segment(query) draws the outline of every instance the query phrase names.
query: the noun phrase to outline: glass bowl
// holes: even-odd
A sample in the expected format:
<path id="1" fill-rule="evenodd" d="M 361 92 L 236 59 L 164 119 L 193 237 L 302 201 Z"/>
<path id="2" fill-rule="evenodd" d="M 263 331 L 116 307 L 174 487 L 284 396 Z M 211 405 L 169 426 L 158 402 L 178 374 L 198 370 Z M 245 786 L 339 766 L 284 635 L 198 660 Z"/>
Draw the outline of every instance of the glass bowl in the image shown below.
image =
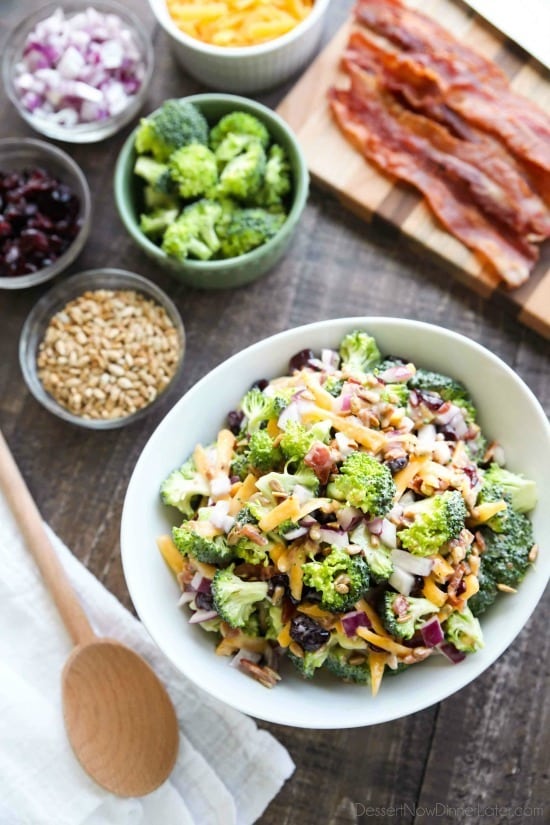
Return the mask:
<path id="1" fill-rule="evenodd" d="M 154 56 L 151 39 L 139 18 L 127 7 L 111 0 L 94 0 L 92 8 L 103 13 L 116 14 L 132 32 L 142 55 L 145 66 L 145 74 L 141 85 L 137 93 L 129 99 L 128 105 L 120 112 L 102 120 L 70 126 L 59 124 L 49 118 L 32 113 L 22 105 L 19 93 L 15 86 L 16 67 L 21 58 L 27 37 L 39 22 L 49 17 L 59 8 L 68 16 L 85 10 L 87 6 L 74 0 L 68 2 L 58 3 L 54 2 L 44 6 L 22 20 L 7 37 L 2 60 L 2 71 L 5 89 L 10 99 L 22 118 L 28 122 L 33 129 L 50 138 L 73 143 L 90 143 L 102 140 L 115 133 L 136 116 L 144 102 L 153 72 Z"/>
<path id="2" fill-rule="evenodd" d="M 142 276 L 124 270 L 112 268 L 101 268 L 82 272 L 69 278 L 56 286 L 40 299 L 30 312 L 22 329 L 19 346 L 20 365 L 25 382 L 35 399 L 53 414 L 66 421 L 81 427 L 97 430 L 113 429 L 135 422 L 151 412 L 174 386 L 181 372 L 185 349 L 185 332 L 179 312 L 169 297 L 155 284 Z M 122 417 L 110 419 L 86 419 L 71 412 L 56 401 L 45 389 L 38 375 L 37 364 L 37 353 L 51 319 L 59 311 L 70 301 L 87 292 L 101 289 L 116 290 L 133 290 L 154 301 L 164 309 L 176 330 L 180 349 L 178 362 L 170 382 L 150 403 L 134 412 Z"/>
<path id="3" fill-rule="evenodd" d="M 0 277 L 0 289 L 20 289 L 34 286 L 55 277 L 70 265 L 77 257 L 82 250 L 90 232 L 92 208 L 90 192 L 87 181 L 81 169 L 72 158 L 56 146 L 36 139 L 26 138 L 7 138 L 0 140 L 0 170 L 21 171 L 26 168 L 41 167 L 59 179 L 71 189 L 79 199 L 81 228 L 73 242 L 58 259 L 50 265 L 35 272 L 24 275 Z"/>

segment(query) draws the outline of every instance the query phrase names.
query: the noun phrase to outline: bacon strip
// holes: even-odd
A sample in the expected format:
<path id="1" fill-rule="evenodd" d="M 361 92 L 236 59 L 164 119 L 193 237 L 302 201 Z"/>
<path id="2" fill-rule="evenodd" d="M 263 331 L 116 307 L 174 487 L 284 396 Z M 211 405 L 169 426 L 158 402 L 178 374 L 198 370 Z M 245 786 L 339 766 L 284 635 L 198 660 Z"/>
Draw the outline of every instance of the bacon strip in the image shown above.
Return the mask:
<path id="1" fill-rule="evenodd" d="M 348 65 L 352 86 L 348 91 L 332 89 L 330 93 L 331 108 L 338 124 L 346 136 L 366 157 L 384 170 L 410 183 L 421 191 L 436 214 L 449 231 L 470 248 L 490 262 L 509 285 L 517 286 L 526 280 L 538 255 L 537 248 L 511 231 L 505 236 L 499 232 L 498 224 L 492 223 L 472 201 L 471 184 L 458 174 L 458 168 L 451 158 L 433 145 L 426 137 L 416 133 L 402 123 L 388 96 L 381 89 L 376 79 L 352 65 Z"/>
<path id="2" fill-rule="evenodd" d="M 425 54 L 435 53 L 438 59 L 443 58 L 449 72 L 463 79 L 467 74 L 474 73 L 479 79 L 506 87 L 508 83 L 507 77 L 494 62 L 489 60 L 459 41 L 446 29 L 430 17 L 401 3 L 400 0 L 359 0 L 355 10 L 356 20 L 387 39 L 404 51 Z"/>
<path id="3" fill-rule="evenodd" d="M 512 91 L 505 76 L 496 65 L 457 40 L 435 21 L 420 12 L 402 5 L 398 0 L 360 0 L 355 11 L 358 22 L 387 39 L 405 52 L 396 58 L 396 64 L 401 71 L 408 71 L 410 82 L 414 77 L 414 84 L 409 85 L 409 91 L 416 86 L 418 105 L 422 100 L 447 106 L 460 114 L 465 120 L 494 135 L 498 135 L 517 156 L 534 164 L 546 173 L 550 173 L 550 119 L 530 101 Z"/>
<path id="4" fill-rule="evenodd" d="M 447 129 L 435 122 L 440 120 L 438 109 L 435 113 L 430 106 L 422 108 L 433 120 L 409 112 L 395 102 L 389 104 L 400 117 L 401 122 L 417 135 L 426 137 L 438 149 L 457 160 L 453 164 L 470 184 L 473 196 L 482 208 L 492 214 L 519 233 L 535 240 L 541 240 L 550 236 L 550 213 L 543 202 L 528 184 L 525 173 L 508 153 L 501 149 L 495 141 L 479 132 L 471 136 L 474 140 L 457 139 Z M 343 64 L 359 66 L 375 73 L 380 83 L 393 92 L 401 93 L 409 101 L 413 95 L 399 71 L 399 56 L 381 49 L 366 39 L 362 33 L 356 32 L 351 35 L 348 52 L 344 56 Z M 474 173 L 468 167 L 473 167 L 478 172 Z"/>

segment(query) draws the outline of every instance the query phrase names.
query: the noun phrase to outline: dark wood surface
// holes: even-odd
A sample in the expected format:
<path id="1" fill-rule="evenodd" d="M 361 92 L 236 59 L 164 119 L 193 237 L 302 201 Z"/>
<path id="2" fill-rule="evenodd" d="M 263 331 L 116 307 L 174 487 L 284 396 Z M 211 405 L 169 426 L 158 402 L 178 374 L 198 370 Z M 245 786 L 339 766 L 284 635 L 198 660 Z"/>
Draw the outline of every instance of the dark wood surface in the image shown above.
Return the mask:
<path id="1" fill-rule="evenodd" d="M 391 315 L 426 320 L 462 332 L 489 348 L 515 369 L 538 396 L 546 411 L 550 410 L 550 344 L 512 319 L 503 308 L 472 294 L 427 255 L 408 247 L 390 230 L 376 223 L 368 225 L 351 215 L 328 196 L 313 189 L 294 243 L 285 259 L 266 277 L 244 289 L 207 293 L 186 288 L 160 272 L 141 256 L 122 226 L 114 206 L 112 184 L 114 161 L 130 127 L 115 137 L 94 146 L 63 145 L 84 169 L 92 189 L 95 215 L 90 240 L 72 271 L 107 265 L 131 269 L 153 279 L 170 294 L 178 306 L 186 327 L 188 344 L 185 367 L 176 393 L 143 422 L 117 431 L 94 433 L 68 426 L 41 408 L 26 390 L 18 364 L 18 336 L 28 312 L 49 286 L 0 294 L 0 424 L 45 518 L 90 570 L 127 606 L 131 607 L 122 572 L 119 551 L 120 514 L 128 479 L 142 447 L 175 398 L 226 357 L 267 335 L 301 324 L 344 315 Z M 265 725 L 289 750 L 297 765 L 296 772 L 261 818 L 260 825 L 349 825 L 356 823 L 507 822 L 511 815 L 493 809 L 518 808 L 513 821 L 527 822 L 530 809 L 545 805 L 549 821 L 549 707 L 546 692 L 550 657 L 547 611 L 541 605 L 511 648 L 473 684 L 441 704 L 404 719 L 366 729 L 319 732 Z M 154 31 L 157 65 L 145 110 L 154 109 L 166 97 L 198 92 L 202 88 L 179 69 L 170 54 L 164 34 L 155 29 L 145 0 L 132 3 Z M 0 47 L 13 23 L 39 5 L 31 0 L 0 0 Z M 3 95 L 0 100 L 0 137 L 33 135 Z M 334 0 L 325 35 L 332 33 L 351 7 L 351 0 Z M 258 98 L 275 107 L 288 87 Z"/>

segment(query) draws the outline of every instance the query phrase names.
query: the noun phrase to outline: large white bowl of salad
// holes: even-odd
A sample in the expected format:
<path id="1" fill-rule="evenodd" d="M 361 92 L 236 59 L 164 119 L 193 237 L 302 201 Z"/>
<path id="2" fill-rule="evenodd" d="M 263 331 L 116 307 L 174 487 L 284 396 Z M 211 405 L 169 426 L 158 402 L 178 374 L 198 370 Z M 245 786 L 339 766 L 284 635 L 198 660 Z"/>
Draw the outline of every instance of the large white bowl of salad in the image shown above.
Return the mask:
<path id="1" fill-rule="evenodd" d="M 184 676 L 215 697 L 259 719 L 307 728 L 341 728 L 377 724 L 418 711 L 451 695 L 481 674 L 511 644 L 537 605 L 550 574 L 550 512 L 537 503 L 550 462 L 550 427 L 539 402 L 515 372 L 492 353 L 461 335 L 436 326 L 402 319 L 354 317 L 321 322 L 286 331 L 255 344 L 219 365 L 192 388 L 165 417 L 144 448 L 130 481 L 123 510 L 121 540 L 124 573 L 136 610 L 157 644 Z"/>

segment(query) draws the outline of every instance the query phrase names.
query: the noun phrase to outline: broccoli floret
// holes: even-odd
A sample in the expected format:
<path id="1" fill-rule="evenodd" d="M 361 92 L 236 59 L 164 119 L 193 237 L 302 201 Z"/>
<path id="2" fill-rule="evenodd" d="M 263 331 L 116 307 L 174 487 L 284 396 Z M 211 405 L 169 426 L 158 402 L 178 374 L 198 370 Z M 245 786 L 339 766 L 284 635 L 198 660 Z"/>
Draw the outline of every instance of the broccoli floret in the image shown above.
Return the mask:
<path id="1" fill-rule="evenodd" d="M 276 529 L 275 532 L 284 537 L 286 533 L 288 533 L 300 527 L 298 523 L 289 519 L 280 523 Z"/>
<path id="2" fill-rule="evenodd" d="M 179 213 L 180 207 L 180 203 L 178 197 L 173 194 L 167 194 L 156 189 L 149 185 L 146 185 L 143 190 L 143 201 L 146 210 L 153 211 L 157 209 L 176 209 Z"/>
<path id="3" fill-rule="evenodd" d="M 476 502 L 476 506 L 491 503 L 504 503 L 506 506 L 484 523 L 496 532 L 501 532 L 505 529 L 508 516 L 509 504 L 510 500 L 509 496 L 505 496 L 503 488 L 499 485 L 493 484 L 484 479 L 483 484 L 479 492 Z"/>
<path id="4" fill-rule="evenodd" d="M 314 442 L 319 441 L 325 443 L 328 441 L 330 434 L 330 422 L 319 422 L 308 429 L 303 425 L 295 421 L 288 421 L 280 442 L 281 449 L 286 457 L 292 461 L 301 461 L 309 451 Z"/>
<path id="5" fill-rule="evenodd" d="M 279 448 L 275 446 L 274 441 L 265 429 L 255 430 L 251 435 L 248 450 L 248 459 L 250 464 L 255 468 L 263 472 L 268 472 L 274 468 L 281 460 L 281 452 Z"/>
<path id="6" fill-rule="evenodd" d="M 249 618 L 245 624 L 242 629 L 245 635 L 254 637 L 258 637 L 261 635 L 259 619 L 258 613 L 254 611 Z"/>
<path id="7" fill-rule="evenodd" d="M 362 684 L 370 684 L 370 671 L 367 656 L 361 664 L 350 664 L 349 659 L 358 654 L 354 651 L 342 648 L 339 644 L 329 650 L 324 666 L 337 677 L 346 682 L 350 682 Z"/>
<path id="8" fill-rule="evenodd" d="M 438 553 L 443 545 L 458 536 L 464 527 L 464 521 L 467 515 L 466 507 L 461 494 L 457 491 L 448 491 L 427 498 L 408 506 L 406 513 L 414 513 L 414 520 L 411 526 L 397 532 L 402 545 L 415 555 L 426 556 Z"/>
<path id="9" fill-rule="evenodd" d="M 175 507 L 190 519 L 195 510 L 194 505 L 198 503 L 199 497 L 208 496 L 210 492 L 208 482 L 197 470 L 193 460 L 189 459 L 179 469 L 173 470 L 162 483 L 160 489 L 160 493 L 163 503 Z"/>
<path id="10" fill-rule="evenodd" d="M 476 409 L 468 392 L 462 384 L 451 377 L 435 372 L 422 369 L 418 369 L 413 377 L 409 380 L 408 385 L 411 388 L 433 392 L 438 394 L 443 400 L 448 401 L 464 409 L 467 419 L 472 422 L 476 420 Z"/>
<path id="11" fill-rule="evenodd" d="M 391 508 L 396 491 L 391 472 L 388 467 L 366 453 L 355 452 L 346 457 L 340 468 L 340 472 L 328 486 L 327 491 L 328 495 L 339 500 L 344 500 L 350 505 L 358 508 L 372 516 L 382 516 Z"/>
<path id="12" fill-rule="evenodd" d="M 248 524 L 257 524 L 258 520 L 253 513 L 249 501 L 246 505 L 239 510 L 235 517 L 236 523 L 241 526 Z"/>
<path id="13" fill-rule="evenodd" d="M 290 192 L 291 188 L 290 165 L 286 153 L 279 144 L 274 144 L 270 149 L 268 153 L 263 182 L 260 189 L 254 198 L 254 202 L 258 205 L 267 207 L 281 204 L 284 197 Z"/>
<path id="14" fill-rule="evenodd" d="M 171 178 L 177 185 L 180 196 L 184 198 L 192 198 L 203 195 L 211 190 L 217 182 L 218 175 L 215 155 L 205 146 L 197 143 L 183 146 L 171 155 L 168 167 Z"/>
<path id="15" fill-rule="evenodd" d="M 190 256 L 202 260 L 208 260 L 216 253 L 220 246 L 220 242 L 216 230 L 216 223 L 222 211 L 222 207 L 214 201 L 203 199 L 186 207 L 178 218 L 167 229 L 163 237 L 162 248 L 166 254 L 179 260 L 184 260 Z"/>
<path id="16" fill-rule="evenodd" d="M 287 656 L 299 673 L 306 679 L 311 679 L 314 675 L 316 670 L 323 666 L 329 654 L 328 644 L 323 646 L 314 651 L 305 651 L 303 657 L 297 656 L 290 651 L 287 652 Z"/>
<path id="17" fill-rule="evenodd" d="M 371 534 L 365 524 L 361 524 L 350 533 L 350 541 L 355 544 L 361 547 L 372 578 L 377 583 L 388 580 L 392 573 L 394 568 L 391 558 L 391 550 L 380 544 L 376 547 L 372 546 L 370 538 Z"/>
<path id="18" fill-rule="evenodd" d="M 282 618 L 282 606 L 269 604 L 265 613 L 265 638 L 269 640 L 276 641 L 284 625 Z"/>
<path id="19" fill-rule="evenodd" d="M 208 141 L 208 125 L 204 117 L 195 106 L 183 100 L 173 99 L 165 101 L 158 111 L 150 117 L 141 120 L 136 134 L 135 147 L 138 154 L 152 153 L 155 158 L 162 162 L 167 161 L 172 153 L 183 146 L 192 143 L 198 143 L 206 145 Z"/>
<path id="20" fill-rule="evenodd" d="M 237 155 L 224 166 L 219 177 L 219 181 L 216 191 L 217 195 L 235 197 L 241 200 L 251 199 L 260 187 L 264 176 L 266 164 L 266 156 L 261 143 L 257 140 L 251 140 L 241 153 Z"/>
<path id="21" fill-rule="evenodd" d="M 213 538 L 207 538 L 200 535 L 191 529 L 185 524 L 180 527 L 174 527 L 172 530 L 172 536 L 174 543 L 181 554 L 185 556 L 189 555 L 201 562 L 212 564 L 226 564 L 235 558 L 234 548 L 230 547 L 222 536 L 217 536 Z"/>
<path id="22" fill-rule="evenodd" d="M 341 342 L 339 352 L 341 359 L 341 369 L 352 374 L 362 374 L 370 372 L 381 359 L 380 352 L 374 338 L 364 331 L 360 330 L 355 330 L 344 337 Z"/>
<path id="23" fill-rule="evenodd" d="M 234 574 L 232 565 L 224 569 L 217 571 L 212 581 L 212 591 L 214 607 L 220 616 L 233 628 L 242 628 L 246 625 L 258 602 L 266 598 L 268 587 L 267 582 L 259 581 L 244 581 Z"/>
<path id="24" fill-rule="evenodd" d="M 472 653 L 484 647 L 482 631 L 479 621 L 472 613 L 467 605 L 461 612 L 455 611 L 451 613 L 446 622 L 444 630 L 446 640 L 450 642 L 459 650 L 468 653 Z"/>
<path id="25" fill-rule="evenodd" d="M 284 472 L 280 473 L 276 472 L 269 473 L 261 477 L 256 484 L 257 488 L 269 499 L 273 499 L 273 489 L 284 491 L 288 496 L 292 494 L 296 485 L 304 487 L 311 493 L 312 497 L 317 496 L 319 489 L 319 480 L 311 468 L 300 465 L 294 473 Z"/>
<path id="26" fill-rule="evenodd" d="M 242 538 L 232 548 L 239 559 L 250 564 L 256 565 L 263 564 L 267 564 L 269 560 L 268 553 L 268 545 L 259 545 L 249 539 Z"/>
<path id="27" fill-rule="evenodd" d="M 179 212 L 178 208 L 166 209 L 154 209 L 150 214 L 142 214 L 140 217 L 140 230 L 149 237 L 154 238 L 158 238 L 162 236 L 168 227 L 177 219 Z"/>
<path id="28" fill-rule="evenodd" d="M 425 598 L 406 597 L 398 593 L 387 591 L 384 598 L 383 622 L 387 631 L 396 638 L 405 639 L 411 639 L 424 616 L 438 613 L 439 607 Z M 408 605 L 406 613 L 400 609 L 404 599 Z M 399 611 L 394 608 L 398 599 Z"/>
<path id="29" fill-rule="evenodd" d="M 234 210 L 229 219 L 220 229 L 221 241 L 221 252 L 224 258 L 236 257 L 245 254 L 270 240 L 279 230 L 285 222 L 286 216 L 282 213 L 274 214 L 260 208 L 244 208 Z"/>
<path id="30" fill-rule="evenodd" d="M 406 384 L 400 383 L 402 384 L 387 384 L 382 390 L 380 394 L 380 401 L 392 403 L 403 407 L 407 405 L 409 399 L 410 391 Z"/>
<path id="31" fill-rule="evenodd" d="M 536 483 L 519 474 L 514 473 L 501 467 L 497 463 L 492 463 L 484 475 L 483 480 L 484 486 L 488 484 L 495 485 L 501 488 L 505 494 L 509 495 L 511 505 L 514 510 L 520 513 L 524 513 L 531 510 L 535 507 L 537 500 L 537 492 Z"/>
<path id="32" fill-rule="evenodd" d="M 482 559 L 479 572 L 477 576 L 480 590 L 468 599 L 468 605 L 474 616 L 479 616 L 487 610 L 494 602 L 499 592 L 494 579 L 484 571 L 484 565 Z"/>
<path id="33" fill-rule="evenodd" d="M 256 387 L 254 387 L 246 393 L 241 402 L 241 409 L 245 416 L 247 421 L 247 430 L 250 434 L 254 432 L 262 425 L 274 417 L 272 399 Z"/>
<path id="34" fill-rule="evenodd" d="M 321 561 L 308 562 L 302 566 L 303 582 L 321 593 L 321 607 L 329 611 L 339 613 L 352 609 L 355 603 L 365 592 L 369 586 L 369 575 L 368 568 L 363 559 L 357 556 L 349 556 L 343 549 L 333 548 L 329 554 Z"/>
<path id="35" fill-rule="evenodd" d="M 224 116 L 220 120 L 212 129 L 210 133 L 210 146 L 215 150 L 219 147 L 223 140 L 231 133 L 245 135 L 255 138 L 266 149 L 269 143 L 270 137 L 266 128 L 260 120 L 254 116 L 244 112 L 238 111 L 234 111 Z"/>
<path id="36" fill-rule="evenodd" d="M 504 530 L 498 534 L 486 527 L 482 527 L 481 531 L 485 544 L 485 549 L 481 557 L 481 569 L 486 577 L 492 578 L 495 584 L 504 584 L 510 587 L 516 587 L 524 577 L 530 564 L 529 555 L 534 543 L 532 524 L 527 516 L 508 507 L 508 515 Z"/>
<path id="37" fill-rule="evenodd" d="M 250 470 L 250 463 L 248 457 L 248 453 L 244 452 L 235 456 L 232 461 L 230 467 L 230 476 L 237 476 L 243 482 Z"/>
<path id="38" fill-rule="evenodd" d="M 148 156 L 138 156 L 134 166 L 134 173 L 141 178 L 155 190 L 164 194 L 170 194 L 174 191 L 171 181 L 169 168 L 167 164 L 161 163 Z"/>
<path id="39" fill-rule="evenodd" d="M 334 397 L 339 397 L 342 391 L 344 383 L 344 379 L 337 377 L 334 375 L 328 375 L 323 385 L 323 388 Z"/>
<path id="40" fill-rule="evenodd" d="M 215 155 L 220 169 L 244 151 L 252 140 L 257 139 L 247 134 L 237 133 L 229 133 L 217 147 L 215 150 Z"/>

